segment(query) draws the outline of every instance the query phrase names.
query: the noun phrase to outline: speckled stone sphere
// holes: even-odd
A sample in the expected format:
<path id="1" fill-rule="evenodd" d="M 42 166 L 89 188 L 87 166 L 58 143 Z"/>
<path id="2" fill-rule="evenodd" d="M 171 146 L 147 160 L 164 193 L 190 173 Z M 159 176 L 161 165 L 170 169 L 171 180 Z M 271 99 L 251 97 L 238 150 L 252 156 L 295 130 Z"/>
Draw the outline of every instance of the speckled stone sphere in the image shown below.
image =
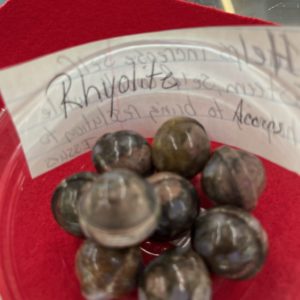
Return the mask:
<path id="1" fill-rule="evenodd" d="M 217 148 L 203 170 L 202 177 L 202 186 L 206 195 L 217 204 L 228 204 L 238 206 L 247 210 L 252 210 L 256 206 L 258 199 L 262 192 L 265 186 L 265 172 L 262 162 L 254 155 L 242 150 L 236 150 L 227 146 Z"/>
<path id="2" fill-rule="evenodd" d="M 154 137 L 152 148 L 153 161 L 157 170 L 162 171 L 168 171 L 180 174 L 185 177 L 191 178 L 192 177 L 202 170 L 210 155 L 210 143 L 204 127 L 197 120 L 186 117 L 176 117 L 167 121 L 161 125 Z"/>
<path id="3" fill-rule="evenodd" d="M 150 236 L 154 231 L 158 223 L 158 219 L 160 214 L 160 205 L 156 197 L 152 186 L 144 179 L 138 175 L 128 170 L 122 169 L 117 169 L 100 175 L 89 190 L 84 196 L 80 202 L 78 211 L 80 224 L 86 236 L 96 240 L 99 244 L 109 247 L 128 247 L 139 243 Z"/>
<path id="4" fill-rule="evenodd" d="M 190 249 L 187 250 L 179 248 L 175 248 L 164 253 L 155 259 L 147 266 L 139 283 L 139 300 L 207 300 L 211 299 L 211 284 L 208 272 L 200 256 Z"/>
<path id="5" fill-rule="evenodd" d="M 122 130 L 116 132 L 104 134 L 96 143 L 92 152 L 92 158 L 95 166 L 98 172 L 103 172 L 118 168 L 125 168 L 133 171 L 141 175 L 146 175 L 151 173 L 152 169 L 152 164 L 151 149 L 144 137 L 134 131 Z"/>
<path id="6" fill-rule="evenodd" d="M 85 191 L 89 189 L 92 183 L 95 179 L 97 175 L 89 172 L 80 172 L 82 173 L 75 174 L 65 179 L 58 185 L 53 194 L 51 203 L 51 207 L 53 215 L 58 224 L 66 231 L 73 235 L 78 236 L 82 236 L 83 234 L 79 223 L 78 216 L 78 210 L 77 206 L 80 198 Z"/>
<path id="7" fill-rule="evenodd" d="M 140 251 L 138 247 L 127 248 L 123 249 L 111 249 L 102 247 L 93 241 L 87 240 L 82 245 L 78 251 L 76 257 L 76 270 L 77 276 L 80 282 L 81 290 L 84 297 L 91 300 L 116 298 L 126 294 L 135 288 L 137 284 L 137 280 L 140 273 L 142 264 Z"/>
<path id="8" fill-rule="evenodd" d="M 192 245 L 195 250 L 206 262 L 212 272 L 225 277 L 233 279 L 246 279 L 254 276 L 257 272 L 261 270 L 267 254 L 268 246 L 267 234 L 257 219 L 256 219 L 247 212 L 239 208 L 230 206 L 218 206 L 207 210 L 199 216 L 196 222 L 192 238 Z"/>
<path id="9" fill-rule="evenodd" d="M 198 214 L 199 208 L 199 202 L 196 190 L 190 182 L 184 178 L 176 174 L 167 172 L 159 172 L 147 178 L 154 188 L 155 193 L 161 205 L 161 215 L 158 222 L 158 226 L 153 235 L 152 239 L 160 241 L 164 241 L 173 240 L 181 236 L 189 230 L 190 230 Z"/>

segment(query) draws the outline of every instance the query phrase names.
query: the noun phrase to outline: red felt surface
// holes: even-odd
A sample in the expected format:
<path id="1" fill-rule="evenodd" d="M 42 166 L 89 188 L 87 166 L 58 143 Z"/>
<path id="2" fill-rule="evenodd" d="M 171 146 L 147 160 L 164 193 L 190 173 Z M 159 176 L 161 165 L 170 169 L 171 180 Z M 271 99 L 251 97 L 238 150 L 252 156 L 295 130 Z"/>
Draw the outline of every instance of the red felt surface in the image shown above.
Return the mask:
<path id="1" fill-rule="evenodd" d="M 88 153 L 61 167 L 32 181 L 30 177 L 18 139 L 8 115 L 0 110 L 0 135 L 1 139 L 0 155 L 0 292 L 4 300 L 72 300 L 81 299 L 79 287 L 74 272 L 74 255 L 81 241 L 63 232 L 54 222 L 50 212 L 50 196 L 55 186 L 62 178 L 80 170 L 92 169 Z M 216 10 L 173 0 L 82 1 L 61 0 L 56 2 L 45 0 L 11 0 L 0 11 L 0 67 L 4 67 L 71 46 L 92 41 L 121 35 L 160 30 L 198 26 L 263 24 L 263 21 L 223 13 Z M 265 268 L 255 279 L 243 282 L 234 282 L 218 278 L 214 278 L 214 300 L 275 300 L 290 300 L 299 298 L 300 274 L 300 238 L 300 200 L 300 177 L 264 160 L 267 171 L 268 183 L 255 214 L 262 222 L 270 236 L 270 252 Z M 135 299 L 133 294 L 123 299 Z M 0 109 L 4 106 L 0 98 Z"/>

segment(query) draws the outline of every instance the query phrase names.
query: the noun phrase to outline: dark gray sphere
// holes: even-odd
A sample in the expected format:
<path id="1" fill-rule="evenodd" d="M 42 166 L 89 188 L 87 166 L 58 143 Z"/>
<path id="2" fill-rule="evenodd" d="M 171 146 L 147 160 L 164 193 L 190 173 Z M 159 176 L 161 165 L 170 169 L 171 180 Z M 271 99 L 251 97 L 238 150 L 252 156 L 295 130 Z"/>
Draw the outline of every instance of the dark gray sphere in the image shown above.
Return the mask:
<path id="1" fill-rule="evenodd" d="M 259 197 L 264 189 L 265 183 L 265 172 L 262 162 L 254 155 L 242 150 L 236 150 L 227 146 L 223 146 L 214 151 L 213 155 L 204 168 L 202 175 L 202 186 L 206 195 L 217 204 L 226 204 L 238 206 L 247 210 L 252 210 L 256 205 Z"/>
<path id="2" fill-rule="evenodd" d="M 84 192 L 90 188 L 92 182 L 95 180 L 96 176 L 95 174 L 88 172 L 83 172 L 81 173 L 75 174 L 65 179 L 58 185 L 53 194 L 51 203 L 51 207 L 53 215 L 58 224 L 65 230 L 73 235 L 78 236 L 82 236 L 83 234 L 79 223 L 78 216 L 78 203 L 80 198 Z"/>
<path id="3" fill-rule="evenodd" d="M 211 299 L 211 284 L 208 272 L 200 256 L 190 249 L 188 250 L 177 248 L 166 252 L 152 261 L 146 268 L 139 283 L 139 300 L 207 300 Z"/>
<path id="4" fill-rule="evenodd" d="M 140 273 L 142 264 L 140 251 L 138 247 L 127 248 L 123 249 L 114 249 L 104 248 L 91 240 L 87 240 L 82 245 L 78 251 L 76 257 L 76 271 L 78 279 L 79 279 L 82 293 L 86 299 L 108 299 L 117 298 L 129 292 L 135 288 L 137 284 L 137 280 Z"/>
<path id="5" fill-rule="evenodd" d="M 167 172 L 159 172 L 147 178 L 154 188 L 155 193 L 161 205 L 161 214 L 158 222 L 158 226 L 152 236 L 152 239 L 160 241 L 164 241 L 173 240 L 181 236 L 189 230 L 190 230 L 198 214 L 199 208 L 199 202 L 196 190 L 190 182 L 184 178 L 176 174 Z"/>
<path id="6" fill-rule="evenodd" d="M 92 158 L 95 166 L 98 172 L 103 172 L 118 168 L 125 168 L 133 171 L 141 175 L 146 175 L 151 173 L 152 169 L 151 149 L 144 137 L 134 131 L 123 130 L 105 134 L 96 142 L 92 152 Z"/>
<path id="7" fill-rule="evenodd" d="M 160 205 L 156 197 L 152 186 L 144 179 L 138 175 L 128 170 L 122 169 L 118 169 L 99 175 L 99 176 L 92 186 L 82 198 L 79 205 L 78 210 L 80 224 L 86 236 L 96 240 L 99 244 L 109 247 L 128 247 L 137 244 L 150 236 L 156 228 L 160 212 Z"/>
<path id="8" fill-rule="evenodd" d="M 254 276 L 262 267 L 267 254 L 268 246 L 267 234 L 257 219 L 252 216 L 247 212 L 239 208 L 230 206 L 219 206 L 202 212 L 196 221 L 192 239 L 192 245 L 195 250 L 206 262 L 212 272 L 225 277 L 235 279 L 246 279 Z"/>
<path id="9" fill-rule="evenodd" d="M 203 126 L 199 122 L 194 119 L 186 117 L 177 117 L 169 120 L 162 124 L 155 135 L 152 146 L 153 163 L 157 170 L 162 171 L 168 171 L 176 173 L 188 178 L 192 177 L 201 171 L 209 158 L 210 152 L 210 142 Z"/>

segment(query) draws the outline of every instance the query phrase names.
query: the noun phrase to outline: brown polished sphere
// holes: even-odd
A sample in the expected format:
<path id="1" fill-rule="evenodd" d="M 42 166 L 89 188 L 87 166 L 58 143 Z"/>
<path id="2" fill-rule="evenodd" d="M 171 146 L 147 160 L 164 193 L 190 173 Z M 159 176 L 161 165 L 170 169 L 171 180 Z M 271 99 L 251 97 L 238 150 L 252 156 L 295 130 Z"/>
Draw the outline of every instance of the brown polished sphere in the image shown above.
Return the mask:
<path id="1" fill-rule="evenodd" d="M 222 146 L 215 151 L 203 170 L 202 177 L 202 186 L 206 195 L 217 204 L 227 204 L 237 206 L 249 210 L 255 208 L 259 197 L 263 190 L 265 185 L 265 172 L 262 162 L 254 155 L 242 150 L 237 150 L 227 146 Z"/>
<path id="2" fill-rule="evenodd" d="M 168 171 L 176 173 L 188 178 L 192 177 L 202 170 L 210 155 L 210 143 L 204 127 L 197 120 L 186 117 L 176 117 L 167 121 L 161 125 L 154 137 L 152 148 L 153 163 L 157 170 L 162 171 Z"/>
<path id="3" fill-rule="evenodd" d="M 82 293 L 87 299 L 110 299 L 122 296 L 135 288 L 142 264 L 140 251 L 138 247 L 127 248 L 123 249 L 114 249 L 104 248 L 93 241 L 87 240 L 82 245 L 78 251 L 76 257 L 76 271 L 78 279 L 79 279 Z"/>
<path id="4" fill-rule="evenodd" d="M 78 214 L 78 205 L 80 198 L 84 192 L 90 188 L 92 183 L 96 178 L 97 175 L 89 172 L 82 172 L 73 175 L 63 180 L 56 188 L 53 194 L 51 202 L 51 207 L 53 215 L 58 224 L 66 231 L 71 234 L 77 236 L 82 236 L 83 234 L 79 223 Z"/>
<path id="5" fill-rule="evenodd" d="M 211 299 L 211 283 L 209 275 L 205 265 L 199 255 L 190 249 L 175 248 L 164 253 L 155 259 L 146 267 L 139 284 L 139 299 L 142 300 L 188 300 L 207 300 Z"/>
<path id="6" fill-rule="evenodd" d="M 152 236 L 152 239 L 160 241 L 164 241 L 173 240 L 181 236 L 190 230 L 198 214 L 199 208 L 199 202 L 196 190 L 190 182 L 184 178 L 174 173 L 166 172 L 160 172 L 148 177 L 148 180 L 152 185 L 158 200 L 161 206 L 161 213 L 156 230 Z"/>
<path id="7" fill-rule="evenodd" d="M 133 171 L 141 175 L 146 175 L 151 173 L 152 169 L 151 149 L 145 138 L 136 132 L 127 130 L 123 130 L 115 132 L 104 134 L 96 143 L 93 149 L 92 158 L 96 168 L 100 173 L 118 168 L 125 168 Z"/>
<path id="8" fill-rule="evenodd" d="M 195 250 L 205 261 L 212 272 L 225 277 L 233 279 L 246 279 L 254 276 L 262 267 L 266 257 L 268 248 L 268 243 L 267 234 L 257 219 L 247 212 L 239 208 L 230 206 L 219 206 L 202 212 L 196 221 L 192 237 L 192 245 Z"/>
<path id="9" fill-rule="evenodd" d="M 128 247 L 139 243 L 150 236 L 154 231 L 158 223 L 158 219 L 160 214 L 160 205 L 156 197 L 152 186 L 142 177 L 128 170 L 122 169 L 116 169 L 98 176 L 97 180 L 94 181 L 91 187 L 82 198 L 78 207 L 78 214 L 81 227 L 86 236 L 95 240 L 100 244 L 107 247 Z"/>

